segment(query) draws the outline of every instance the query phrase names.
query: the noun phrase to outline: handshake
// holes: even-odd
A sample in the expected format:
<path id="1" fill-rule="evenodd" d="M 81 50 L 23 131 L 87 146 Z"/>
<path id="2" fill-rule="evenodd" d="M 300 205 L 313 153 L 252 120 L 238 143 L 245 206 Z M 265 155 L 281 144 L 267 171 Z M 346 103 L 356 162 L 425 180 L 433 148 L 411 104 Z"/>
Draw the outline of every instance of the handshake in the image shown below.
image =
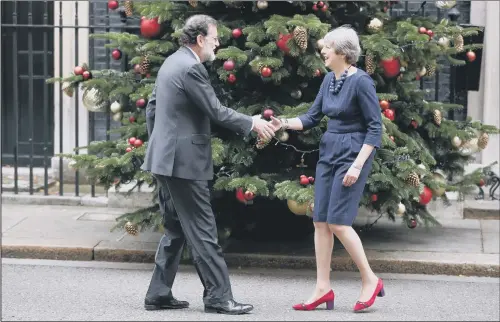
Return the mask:
<path id="1" fill-rule="evenodd" d="M 281 121 L 273 116 L 271 116 L 271 121 L 267 121 L 261 118 L 261 114 L 252 116 L 254 122 L 254 126 L 253 126 L 252 130 L 258 134 L 259 138 L 263 139 L 267 141 L 272 139 L 277 131 L 282 127 Z"/>

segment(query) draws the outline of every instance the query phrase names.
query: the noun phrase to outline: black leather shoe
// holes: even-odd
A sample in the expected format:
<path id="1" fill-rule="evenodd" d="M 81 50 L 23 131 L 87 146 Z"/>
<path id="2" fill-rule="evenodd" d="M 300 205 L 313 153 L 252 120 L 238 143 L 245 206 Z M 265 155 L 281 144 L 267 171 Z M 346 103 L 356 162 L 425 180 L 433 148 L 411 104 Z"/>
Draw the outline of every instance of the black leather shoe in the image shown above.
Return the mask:
<path id="1" fill-rule="evenodd" d="M 153 300 L 146 298 L 145 300 L 145 304 L 144 306 L 146 310 L 152 310 L 173 309 L 179 309 L 188 308 L 189 306 L 189 302 L 185 301 L 180 301 L 174 298 L 163 299 L 159 300 Z"/>
<path id="2" fill-rule="evenodd" d="M 215 304 L 205 305 L 205 313 L 215 313 L 233 315 L 237 315 L 247 313 L 253 310 L 253 306 L 249 304 L 240 304 L 233 300 L 228 300 L 228 301 L 220 303 Z"/>

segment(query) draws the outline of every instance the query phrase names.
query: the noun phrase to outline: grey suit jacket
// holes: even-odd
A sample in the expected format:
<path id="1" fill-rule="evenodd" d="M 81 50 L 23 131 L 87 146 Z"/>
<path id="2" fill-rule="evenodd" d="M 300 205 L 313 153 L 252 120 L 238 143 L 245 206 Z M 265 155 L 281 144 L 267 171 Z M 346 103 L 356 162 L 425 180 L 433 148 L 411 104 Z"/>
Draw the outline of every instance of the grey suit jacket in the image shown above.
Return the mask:
<path id="1" fill-rule="evenodd" d="M 196 58 L 189 48 L 181 47 L 178 51 L 171 55 L 165 60 L 158 73 L 155 90 L 156 100 L 154 115 L 154 126 L 149 141 L 142 169 L 155 174 L 193 180 L 213 180 L 213 167 L 211 143 L 211 131 L 210 120 L 241 135 L 249 135 L 252 127 L 252 117 L 237 112 L 222 105 L 218 99 L 210 82 L 207 70 Z"/>

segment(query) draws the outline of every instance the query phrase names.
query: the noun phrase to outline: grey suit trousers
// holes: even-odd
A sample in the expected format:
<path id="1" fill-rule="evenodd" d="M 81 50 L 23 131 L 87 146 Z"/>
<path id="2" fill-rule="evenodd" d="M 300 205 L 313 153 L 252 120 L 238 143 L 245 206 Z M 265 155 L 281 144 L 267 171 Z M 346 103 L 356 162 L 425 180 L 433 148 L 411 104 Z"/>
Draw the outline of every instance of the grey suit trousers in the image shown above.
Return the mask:
<path id="1" fill-rule="evenodd" d="M 194 264 L 200 279 L 204 287 L 203 300 L 205 304 L 212 304 L 226 301 L 233 298 L 227 266 L 223 257 L 222 250 L 218 243 L 217 231 L 215 219 L 210 202 L 210 193 L 207 181 L 198 181 L 155 175 L 159 186 L 163 192 L 159 196 L 160 210 L 164 218 L 165 233 L 162 237 L 156 253 L 154 271 L 146 297 L 153 300 L 160 300 L 172 297 L 172 287 L 179 264 L 185 242 L 189 244 L 193 257 Z"/>

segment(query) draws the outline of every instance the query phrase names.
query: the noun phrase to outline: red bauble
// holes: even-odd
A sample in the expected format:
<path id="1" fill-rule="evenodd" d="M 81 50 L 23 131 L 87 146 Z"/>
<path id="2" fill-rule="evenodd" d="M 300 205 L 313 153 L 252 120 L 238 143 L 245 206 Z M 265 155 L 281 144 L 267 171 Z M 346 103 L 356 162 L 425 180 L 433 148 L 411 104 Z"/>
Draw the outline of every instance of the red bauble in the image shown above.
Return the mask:
<path id="1" fill-rule="evenodd" d="M 83 67 L 79 66 L 76 66 L 74 69 L 74 74 L 77 75 L 82 75 L 84 71 L 85 71 Z"/>
<path id="2" fill-rule="evenodd" d="M 108 7 L 110 10 L 114 10 L 118 8 L 119 6 L 119 5 L 118 1 L 114 0 L 109 0 L 108 3 Z"/>
<path id="3" fill-rule="evenodd" d="M 321 9 L 321 11 L 326 12 L 328 10 L 328 6 L 326 5 L 324 5 Z"/>
<path id="4" fill-rule="evenodd" d="M 266 109 L 265 111 L 264 109 L 263 116 L 264 118 L 269 120 L 273 115 L 274 117 L 274 111 L 271 109 Z"/>
<path id="5" fill-rule="evenodd" d="M 129 122 L 132 123 L 136 122 L 135 121 L 135 117 L 134 116 L 130 116 L 129 118 Z"/>
<path id="6" fill-rule="evenodd" d="M 284 35 L 280 34 L 280 36 L 278 40 L 276 42 L 277 47 L 282 51 L 286 53 L 287 53 L 291 50 L 290 49 L 287 45 L 288 40 L 292 38 L 293 36 L 292 34 L 288 34 Z"/>
<path id="7" fill-rule="evenodd" d="M 237 29 L 233 29 L 232 34 L 232 35 L 235 39 L 239 38 L 242 34 L 242 30 L 239 28 L 235 28 Z"/>
<path id="8" fill-rule="evenodd" d="M 247 200 L 245 198 L 245 193 L 244 195 L 243 190 L 242 188 L 238 188 L 236 191 L 236 196 L 237 200 L 245 204 L 247 203 Z"/>
<path id="9" fill-rule="evenodd" d="M 312 7 L 313 10 L 316 11 L 318 10 L 318 7 L 315 3 Z"/>
<path id="10" fill-rule="evenodd" d="M 386 117 L 392 121 L 394 121 L 395 117 L 395 111 L 389 108 L 383 111 L 383 112 Z"/>
<path id="11" fill-rule="evenodd" d="M 481 187 L 485 185 L 485 180 L 484 179 L 480 179 L 479 184 L 477 184 Z"/>
<path id="12" fill-rule="evenodd" d="M 314 76 L 317 77 L 321 76 L 321 71 L 318 69 L 316 69 L 315 73 L 314 71 Z"/>
<path id="13" fill-rule="evenodd" d="M 426 186 L 424 186 L 424 190 L 423 191 L 420 195 L 420 201 L 419 201 L 421 205 L 427 205 L 432 199 L 432 190 Z"/>
<path id="14" fill-rule="evenodd" d="M 228 82 L 233 83 L 237 82 L 236 81 L 236 76 L 233 74 L 229 74 L 228 77 Z"/>
<path id="15" fill-rule="evenodd" d="M 301 177 L 300 180 L 300 184 L 303 185 L 308 185 L 310 183 L 308 178 L 304 176 L 305 177 Z"/>
<path id="16" fill-rule="evenodd" d="M 118 49 L 114 49 L 116 50 L 113 50 L 112 54 L 112 58 L 116 60 L 119 60 L 122 56 L 122 52 Z"/>
<path id="17" fill-rule="evenodd" d="M 372 202 L 376 202 L 378 199 L 378 195 L 376 194 L 372 194 L 371 199 Z"/>
<path id="18" fill-rule="evenodd" d="M 127 153 L 132 151 L 134 149 L 131 147 L 127 147 L 126 150 Z"/>
<path id="19" fill-rule="evenodd" d="M 324 6 L 324 2 L 322 1 L 318 1 L 317 3 L 317 7 L 322 8 Z"/>
<path id="20" fill-rule="evenodd" d="M 427 32 L 426 32 L 429 37 L 431 38 L 435 35 L 434 34 L 432 30 L 427 30 Z"/>
<path id="21" fill-rule="evenodd" d="M 413 120 L 412 120 L 410 124 L 415 130 L 418 126 L 418 125 L 417 121 Z"/>
<path id="22" fill-rule="evenodd" d="M 476 54 L 472 51 L 468 51 L 466 54 L 467 58 L 469 62 L 473 62 L 476 58 Z"/>
<path id="23" fill-rule="evenodd" d="M 140 31 L 142 36 L 146 38 L 153 38 L 157 36 L 160 32 L 161 27 L 159 23 L 158 22 L 158 17 L 150 19 L 145 18 L 141 19 L 140 26 Z"/>
<path id="24" fill-rule="evenodd" d="M 427 32 L 427 29 L 424 27 L 420 27 L 419 29 L 419 33 L 424 34 L 428 33 Z"/>
<path id="25" fill-rule="evenodd" d="M 411 230 L 412 229 L 416 228 L 417 224 L 417 221 L 416 220 L 412 218 L 408 224 L 408 226 Z"/>
<path id="26" fill-rule="evenodd" d="M 143 145 L 143 141 L 139 139 L 136 139 L 133 144 L 136 148 L 138 148 L 142 146 Z"/>
<path id="27" fill-rule="evenodd" d="M 308 178 L 309 183 L 312 183 L 310 184 L 314 183 L 315 180 L 314 177 L 311 176 L 309 177 Z"/>
<path id="28" fill-rule="evenodd" d="M 263 67 L 261 70 L 261 75 L 264 77 L 270 77 L 272 74 L 272 70 L 268 67 Z"/>
<path id="29" fill-rule="evenodd" d="M 136 140 L 136 138 L 134 137 L 130 137 L 128 141 L 130 145 L 134 145 L 134 143 Z"/>
<path id="30" fill-rule="evenodd" d="M 244 195 L 245 199 L 245 200 L 249 201 L 254 199 L 255 195 L 253 192 L 247 190 Z"/>
<path id="31" fill-rule="evenodd" d="M 381 64 L 384 71 L 384 75 L 389 78 L 395 77 L 399 75 L 401 66 L 398 58 L 390 58 L 390 59 L 386 59 L 381 61 Z"/>
<path id="32" fill-rule="evenodd" d="M 395 142 L 395 138 L 392 136 L 388 137 L 394 142 Z"/>
<path id="33" fill-rule="evenodd" d="M 223 67 L 226 71 L 230 71 L 234 69 L 235 68 L 235 64 L 234 61 L 230 60 L 228 60 L 224 62 Z"/>
<path id="34" fill-rule="evenodd" d="M 146 105 L 146 100 L 142 98 L 140 100 L 139 98 L 136 102 L 136 106 L 139 108 L 144 108 Z"/>
<path id="35" fill-rule="evenodd" d="M 88 71 L 84 71 L 82 74 L 84 80 L 87 80 L 91 78 L 91 73 Z"/>
<path id="36" fill-rule="evenodd" d="M 385 110 L 389 108 L 390 106 L 389 102 L 385 100 L 381 100 L 383 101 L 379 101 L 381 102 L 379 103 L 382 110 Z"/>

